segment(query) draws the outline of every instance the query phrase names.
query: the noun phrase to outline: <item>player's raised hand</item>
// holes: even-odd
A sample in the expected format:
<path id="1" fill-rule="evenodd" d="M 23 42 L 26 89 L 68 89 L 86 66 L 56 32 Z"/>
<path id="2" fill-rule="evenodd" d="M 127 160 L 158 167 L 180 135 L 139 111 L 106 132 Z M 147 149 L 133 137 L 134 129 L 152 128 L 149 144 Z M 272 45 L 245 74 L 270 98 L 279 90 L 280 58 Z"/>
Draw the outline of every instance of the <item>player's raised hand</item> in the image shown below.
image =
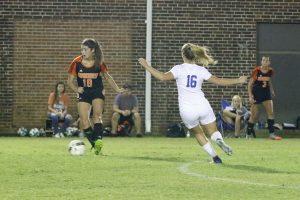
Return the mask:
<path id="1" fill-rule="evenodd" d="M 138 61 L 142 66 L 146 68 L 148 66 L 149 66 L 148 62 L 143 58 L 139 58 Z"/>
<path id="2" fill-rule="evenodd" d="M 123 88 L 119 88 L 117 92 L 120 93 L 122 93 L 126 90 Z"/>
<path id="3" fill-rule="evenodd" d="M 78 87 L 77 89 L 77 93 L 82 94 L 84 92 L 84 88 L 82 87 Z"/>
<path id="4" fill-rule="evenodd" d="M 246 83 L 247 81 L 247 76 L 240 76 L 239 78 L 239 82 L 242 83 Z"/>

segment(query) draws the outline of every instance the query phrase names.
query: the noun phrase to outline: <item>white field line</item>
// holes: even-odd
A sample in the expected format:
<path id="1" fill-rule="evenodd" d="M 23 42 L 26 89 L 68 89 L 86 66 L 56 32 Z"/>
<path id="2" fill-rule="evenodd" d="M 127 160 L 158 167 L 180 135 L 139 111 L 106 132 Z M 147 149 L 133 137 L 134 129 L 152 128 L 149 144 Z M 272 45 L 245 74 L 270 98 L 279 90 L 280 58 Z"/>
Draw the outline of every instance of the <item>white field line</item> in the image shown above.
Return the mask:
<path id="1" fill-rule="evenodd" d="M 244 184 L 251 185 L 269 187 L 285 188 L 294 189 L 300 189 L 300 186 L 298 185 L 292 186 L 286 185 L 282 185 L 265 183 L 259 182 L 261 183 L 256 182 L 246 181 L 237 179 L 225 178 L 220 177 L 212 176 L 207 175 L 194 172 L 193 172 L 190 170 L 189 169 L 190 166 L 196 163 L 200 163 L 200 161 L 195 161 L 193 162 L 185 163 L 182 165 L 178 167 L 178 169 L 181 173 L 195 177 L 196 177 L 209 180 L 218 181 L 230 182 L 231 183 Z"/>

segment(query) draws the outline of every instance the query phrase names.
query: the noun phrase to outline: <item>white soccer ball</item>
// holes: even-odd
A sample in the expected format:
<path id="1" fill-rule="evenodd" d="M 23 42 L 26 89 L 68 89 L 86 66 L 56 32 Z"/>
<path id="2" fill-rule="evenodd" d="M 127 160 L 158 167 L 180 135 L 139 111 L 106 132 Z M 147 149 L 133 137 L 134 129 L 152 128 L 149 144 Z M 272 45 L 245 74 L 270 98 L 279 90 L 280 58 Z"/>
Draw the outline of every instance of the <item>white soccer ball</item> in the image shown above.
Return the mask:
<path id="1" fill-rule="evenodd" d="M 71 155 L 78 156 L 83 155 L 85 152 L 85 146 L 84 142 L 83 142 L 80 140 L 73 140 L 69 143 L 68 148 L 68 150 Z"/>
<path id="2" fill-rule="evenodd" d="M 22 137 L 27 135 L 28 131 L 25 127 L 20 127 L 17 132 L 18 135 L 22 136 Z"/>
<path id="3" fill-rule="evenodd" d="M 40 136 L 39 135 L 39 130 L 37 128 L 33 128 L 29 131 L 29 135 L 32 137 Z"/>
<path id="4" fill-rule="evenodd" d="M 46 133 L 44 129 L 42 128 L 40 129 L 39 130 L 39 136 L 46 136 Z"/>

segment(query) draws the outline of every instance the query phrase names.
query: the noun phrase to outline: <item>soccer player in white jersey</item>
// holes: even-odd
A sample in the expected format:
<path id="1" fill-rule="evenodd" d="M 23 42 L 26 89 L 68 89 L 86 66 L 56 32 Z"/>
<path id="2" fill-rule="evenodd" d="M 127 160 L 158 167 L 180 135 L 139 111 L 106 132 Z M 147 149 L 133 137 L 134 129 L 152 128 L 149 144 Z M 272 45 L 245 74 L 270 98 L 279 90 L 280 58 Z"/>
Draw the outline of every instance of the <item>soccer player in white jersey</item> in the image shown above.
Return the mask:
<path id="1" fill-rule="evenodd" d="M 216 64 L 216 62 L 208 53 L 208 48 L 189 43 L 183 45 L 182 52 L 183 64 L 174 66 L 169 72 L 163 73 L 150 66 L 144 58 L 139 58 L 139 63 L 156 78 L 163 81 L 170 80 L 176 80 L 178 91 L 179 108 L 181 117 L 185 125 L 195 136 L 198 142 L 203 148 L 212 158 L 214 163 L 218 164 L 222 163 L 222 161 L 213 148 L 209 141 L 206 137 L 201 127 L 203 127 L 206 134 L 210 136 L 227 155 L 232 155 L 232 148 L 224 142 L 221 134 L 217 129 L 216 122 L 216 118 L 208 100 L 206 99 L 202 90 L 202 84 L 204 80 L 206 80 L 217 85 L 226 85 L 241 84 L 247 82 L 247 77 L 243 76 L 234 79 L 220 78 L 214 76 L 205 68 L 206 66 Z"/>

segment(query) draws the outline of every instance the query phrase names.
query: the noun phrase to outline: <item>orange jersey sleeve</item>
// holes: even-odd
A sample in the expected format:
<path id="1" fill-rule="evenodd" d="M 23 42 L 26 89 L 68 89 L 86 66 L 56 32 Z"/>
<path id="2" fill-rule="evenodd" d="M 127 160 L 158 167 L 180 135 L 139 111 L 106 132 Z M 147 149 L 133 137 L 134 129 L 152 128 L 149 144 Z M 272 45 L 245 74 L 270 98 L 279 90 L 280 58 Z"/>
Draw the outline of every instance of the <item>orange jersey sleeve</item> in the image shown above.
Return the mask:
<path id="1" fill-rule="evenodd" d="M 65 107 L 68 107 L 69 103 L 69 98 L 67 94 L 63 94 L 61 97 L 61 101 L 63 101 Z"/>
<path id="2" fill-rule="evenodd" d="M 251 79 L 252 77 L 255 81 L 257 79 L 257 75 L 259 70 L 259 66 L 256 66 L 254 70 L 253 70 L 251 74 Z"/>
<path id="3" fill-rule="evenodd" d="M 55 96 L 54 92 L 51 92 L 48 98 L 48 105 L 53 105 L 54 104 Z"/>
<path id="4" fill-rule="evenodd" d="M 76 67 L 76 62 L 81 62 L 82 58 L 82 56 L 79 56 L 75 58 L 71 63 L 68 68 L 68 74 L 71 74 L 76 77 L 77 76 Z"/>

